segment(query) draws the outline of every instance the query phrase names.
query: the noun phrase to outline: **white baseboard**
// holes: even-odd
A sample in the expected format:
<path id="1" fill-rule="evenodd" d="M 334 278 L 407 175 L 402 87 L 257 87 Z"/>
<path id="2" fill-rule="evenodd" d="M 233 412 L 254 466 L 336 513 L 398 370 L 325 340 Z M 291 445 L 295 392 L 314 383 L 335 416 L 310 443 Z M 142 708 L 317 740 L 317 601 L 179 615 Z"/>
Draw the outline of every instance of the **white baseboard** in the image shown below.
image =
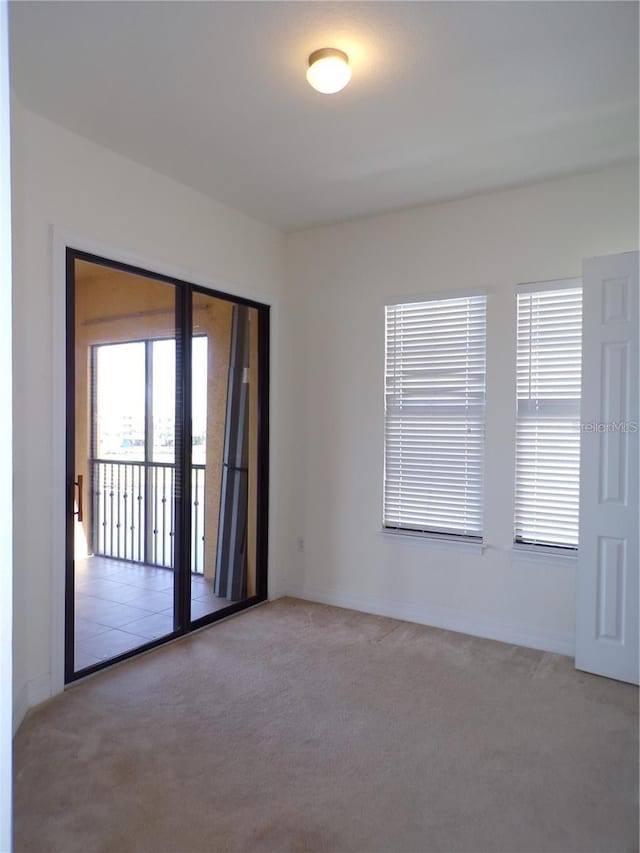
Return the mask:
<path id="1" fill-rule="evenodd" d="M 27 711 L 50 698 L 52 694 L 51 689 L 51 679 L 49 673 L 45 673 L 31 680 L 22 686 L 17 692 L 14 697 L 13 712 L 13 733 L 15 735 L 25 716 Z"/>
<path id="2" fill-rule="evenodd" d="M 534 630 L 527 626 L 510 624 L 476 617 L 470 614 L 448 608 L 436 606 L 426 606 L 368 598 L 341 593 L 337 591 L 292 585 L 283 594 L 310 601 L 327 604 L 458 632 L 483 638 L 573 657 L 575 653 L 575 638 L 570 635 L 545 633 Z"/>

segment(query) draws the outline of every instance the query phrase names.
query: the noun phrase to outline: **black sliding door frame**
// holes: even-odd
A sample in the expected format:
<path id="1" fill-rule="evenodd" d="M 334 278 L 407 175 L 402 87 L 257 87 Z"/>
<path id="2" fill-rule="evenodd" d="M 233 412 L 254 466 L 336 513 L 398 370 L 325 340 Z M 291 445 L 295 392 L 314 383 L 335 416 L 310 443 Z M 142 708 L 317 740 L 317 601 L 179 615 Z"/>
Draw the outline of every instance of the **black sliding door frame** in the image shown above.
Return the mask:
<path id="1" fill-rule="evenodd" d="M 66 251 L 66 514 L 65 619 L 65 684 L 69 683 L 262 602 L 267 599 L 269 470 L 269 411 L 270 309 L 268 305 L 201 286 L 176 278 L 68 247 Z M 76 480 L 75 447 L 75 264 L 76 259 L 175 286 L 176 341 L 175 500 L 174 599 L 174 631 L 96 664 L 76 671 L 74 659 L 75 579 L 74 550 L 74 516 Z M 192 495 L 191 377 L 193 329 L 192 300 L 195 292 L 257 310 L 258 321 L 257 492 L 256 522 L 255 594 L 191 621 L 191 517 Z"/>

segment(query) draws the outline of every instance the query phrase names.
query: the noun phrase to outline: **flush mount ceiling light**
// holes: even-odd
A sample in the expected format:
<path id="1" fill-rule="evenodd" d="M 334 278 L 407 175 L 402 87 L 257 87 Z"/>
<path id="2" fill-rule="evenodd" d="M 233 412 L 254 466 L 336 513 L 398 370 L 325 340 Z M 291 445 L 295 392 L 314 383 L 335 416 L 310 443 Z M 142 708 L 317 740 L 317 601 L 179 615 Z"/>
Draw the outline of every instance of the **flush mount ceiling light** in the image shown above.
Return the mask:
<path id="1" fill-rule="evenodd" d="M 347 54 L 339 49 L 331 48 L 323 48 L 313 52 L 309 57 L 309 67 L 306 74 L 309 84 L 320 93 L 327 94 L 335 93 L 343 89 L 351 79 L 351 71 Z"/>

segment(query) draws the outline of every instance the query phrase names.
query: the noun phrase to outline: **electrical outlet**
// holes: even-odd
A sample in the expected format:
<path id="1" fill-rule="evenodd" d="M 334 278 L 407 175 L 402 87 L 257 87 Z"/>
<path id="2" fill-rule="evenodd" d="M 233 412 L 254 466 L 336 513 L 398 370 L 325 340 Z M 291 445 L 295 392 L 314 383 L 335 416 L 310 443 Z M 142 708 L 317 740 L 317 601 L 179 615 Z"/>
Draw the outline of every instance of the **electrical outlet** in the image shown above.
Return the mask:
<path id="1" fill-rule="evenodd" d="M 298 552 L 304 552 L 304 538 L 302 537 L 298 537 L 297 540 L 297 548 Z"/>

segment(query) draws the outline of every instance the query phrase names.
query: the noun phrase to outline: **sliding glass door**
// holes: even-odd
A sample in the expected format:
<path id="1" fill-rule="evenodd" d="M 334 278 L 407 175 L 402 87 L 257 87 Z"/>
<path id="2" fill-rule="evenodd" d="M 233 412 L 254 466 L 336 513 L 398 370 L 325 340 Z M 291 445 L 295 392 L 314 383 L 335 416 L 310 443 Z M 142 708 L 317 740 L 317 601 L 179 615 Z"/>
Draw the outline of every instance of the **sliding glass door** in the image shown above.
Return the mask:
<path id="1" fill-rule="evenodd" d="M 67 512 L 66 635 L 65 671 L 67 681 L 265 599 L 266 593 L 268 346 L 268 308 L 68 249 L 67 444 L 68 507 Z"/>
<path id="2" fill-rule="evenodd" d="M 257 308 L 231 303 L 202 292 L 193 293 L 192 309 L 194 334 L 192 352 L 192 436 L 193 486 L 192 539 L 196 558 L 192 572 L 190 616 L 193 622 L 257 595 L 258 426 L 259 372 L 258 358 L 259 314 Z"/>

